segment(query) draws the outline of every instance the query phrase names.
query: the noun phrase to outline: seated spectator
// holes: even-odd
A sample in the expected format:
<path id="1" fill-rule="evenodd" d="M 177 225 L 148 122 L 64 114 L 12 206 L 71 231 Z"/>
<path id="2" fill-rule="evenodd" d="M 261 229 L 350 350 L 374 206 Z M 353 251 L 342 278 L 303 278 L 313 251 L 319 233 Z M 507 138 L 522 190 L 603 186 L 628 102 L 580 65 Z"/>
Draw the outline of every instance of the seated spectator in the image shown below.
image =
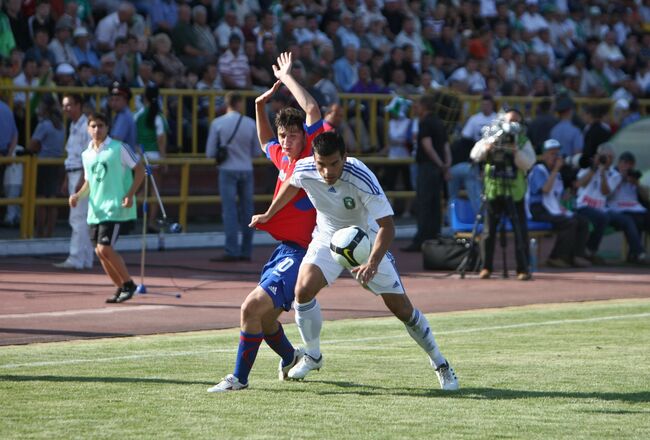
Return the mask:
<path id="1" fill-rule="evenodd" d="M 193 29 L 196 36 L 196 42 L 197 48 L 206 54 L 214 56 L 219 53 L 219 46 L 207 22 L 208 15 L 205 6 L 199 4 L 192 8 Z"/>
<path id="2" fill-rule="evenodd" d="M 270 36 L 263 37 L 263 51 L 257 53 L 254 59 L 249 59 L 252 81 L 252 85 L 269 88 L 275 83 L 275 78 L 272 67 L 276 62 L 279 52 L 274 38 Z"/>
<path id="3" fill-rule="evenodd" d="M 47 33 L 48 41 L 53 38 L 56 24 L 51 13 L 51 5 L 49 1 L 40 1 L 42 2 L 37 2 L 35 10 L 33 15 L 29 16 L 28 21 L 28 26 L 30 35 L 33 41 L 36 42 L 36 34 L 38 29 L 42 29 Z"/>
<path id="4" fill-rule="evenodd" d="M 343 107 L 339 104 L 333 104 L 327 109 L 323 118 L 324 120 L 323 127 L 324 125 L 324 131 L 334 131 L 340 134 L 343 138 L 348 152 L 354 152 L 358 151 L 354 135 L 350 127 L 346 121 Z"/>
<path id="5" fill-rule="evenodd" d="M 314 89 L 316 89 L 322 97 L 322 102 L 318 102 L 319 106 L 324 107 L 328 107 L 333 104 L 340 102 L 338 91 L 335 85 L 331 80 L 331 69 L 324 66 L 315 66 L 311 72 L 310 83 Z"/>
<path id="6" fill-rule="evenodd" d="M 100 61 L 95 51 L 91 47 L 89 40 L 89 33 L 85 27 L 80 27 L 75 29 L 73 33 L 74 43 L 72 47 L 73 53 L 79 64 L 86 63 L 96 69 L 100 68 Z"/>
<path id="7" fill-rule="evenodd" d="M 407 76 L 405 72 L 402 68 L 395 68 L 391 73 L 391 79 L 388 85 L 388 89 L 390 89 L 395 94 L 408 96 L 417 93 L 417 88 L 413 84 L 407 83 Z"/>
<path id="8" fill-rule="evenodd" d="M 171 35 L 173 42 L 173 49 L 178 57 L 190 71 L 199 69 L 209 61 L 215 61 L 215 55 L 206 52 L 199 48 L 197 36 L 191 23 L 191 9 L 189 5 L 185 4 L 178 5 L 178 19 L 176 24 L 172 30 Z"/>
<path id="9" fill-rule="evenodd" d="M 55 36 L 49 44 L 48 49 L 53 53 L 55 64 L 67 63 L 76 68 L 78 61 L 70 42 L 71 33 L 73 29 L 73 22 L 70 17 L 64 16 L 58 20 L 55 29 Z"/>
<path id="10" fill-rule="evenodd" d="M 54 54 L 49 49 L 50 38 L 47 29 L 38 27 L 35 31 L 34 38 L 34 45 L 28 49 L 25 54 L 25 58 L 33 59 L 40 65 L 45 59 L 52 65 L 56 65 Z"/>
<path id="11" fill-rule="evenodd" d="M 224 85 L 227 89 L 245 89 L 250 87 L 252 82 L 249 62 L 245 55 L 240 50 L 242 38 L 237 34 L 232 34 L 229 39 L 228 49 L 219 57 L 218 64 L 218 69 L 223 81 Z"/>
<path id="12" fill-rule="evenodd" d="M 621 175 L 621 182 L 615 189 L 607 202 L 608 209 L 613 211 L 620 212 L 629 217 L 633 220 L 639 232 L 645 232 L 650 235 L 650 212 L 648 208 L 650 207 L 650 191 L 648 187 L 641 184 L 640 180 L 641 176 L 641 172 L 635 168 L 636 162 L 635 156 L 631 152 L 627 151 L 621 154 L 618 161 L 617 170 Z"/>
<path id="13" fill-rule="evenodd" d="M 350 45 L 345 48 L 345 55 L 335 61 L 333 65 L 334 81 L 340 91 L 344 92 L 348 92 L 351 87 L 358 81 L 357 49 L 352 45 Z"/>
<path id="14" fill-rule="evenodd" d="M 373 51 L 378 51 L 385 55 L 389 53 L 391 47 L 391 43 L 384 33 L 384 28 L 386 21 L 383 16 L 373 18 L 370 22 L 369 27 L 367 32 L 361 36 L 361 44 L 370 46 Z"/>
<path id="15" fill-rule="evenodd" d="M 456 81 L 461 81 L 467 84 L 470 93 L 482 93 L 486 90 L 487 86 L 485 79 L 479 70 L 479 60 L 470 57 L 465 65 L 456 69 L 448 79 L 449 82 Z"/>
<path id="16" fill-rule="evenodd" d="M 588 168 L 582 168 L 578 173 L 577 178 L 578 192 L 576 205 L 578 214 L 588 218 L 592 225 L 593 229 L 586 244 L 586 255 L 593 263 L 601 263 L 602 259 L 596 255 L 606 228 L 610 225 L 624 233 L 629 246 L 628 261 L 636 262 L 645 260 L 646 256 L 634 221 L 623 213 L 607 209 L 607 199 L 619 185 L 622 179 L 620 173 L 611 166 L 614 159 L 614 150 L 610 144 L 606 143 L 598 147 L 597 154 L 592 166 Z"/>
<path id="17" fill-rule="evenodd" d="M 393 47 L 390 53 L 390 58 L 384 63 L 382 76 L 385 84 L 389 84 L 392 80 L 392 72 L 396 69 L 402 69 L 405 74 L 405 82 L 414 86 L 417 76 L 417 72 L 411 63 L 406 60 L 404 50 L 402 47 Z"/>
<path id="18" fill-rule="evenodd" d="M 135 8 L 131 3 L 125 2 L 119 4 L 118 10 L 108 15 L 98 22 L 95 32 L 96 38 L 96 49 L 103 53 L 113 50 L 115 46 L 115 42 L 118 37 L 126 37 L 128 33 L 130 24 L 135 14 Z"/>
<path id="19" fill-rule="evenodd" d="M 170 33 L 176 24 L 178 17 L 178 6 L 176 0 L 152 0 L 149 12 L 149 17 L 152 33 L 157 33 L 161 32 Z"/>
<path id="20" fill-rule="evenodd" d="M 244 36 L 242 31 L 239 27 L 237 21 L 237 17 L 234 11 L 228 9 L 225 13 L 224 17 L 214 31 L 214 35 L 221 51 L 226 51 L 230 45 L 230 40 L 233 34 L 239 37 L 240 43 L 244 41 Z M 261 44 L 261 36 L 260 39 L 260 43 L 258 47 L 258 51 L 262 51 Z"/>
<path id="21" fill-rule="evenodd" d="M 153 59 L 156 65 L 160 67 L 167 77 L 172 78 L 174 82 L 180 85 L 184 83 L 183 76 L 185 73 L 186 69 L 182 62 L 179 60 L 171 50 L 172 46 L 171 40 L 167 34 L 160 33 L 153 36 L 151 42 L 153 53 Z"/>
<path id="22" fill-rule="evenodd" d="M 114 71 L 116 63 L 116 59 L 114 53 L 107 53 L 102 56 L 100 60 L 100 67 L 95 79 L 95 85 L 102 87 L 107 87 L 115 81 Z"/>
<path id="23" fill-rule="evenodd" d="M 56 65 L 54 81 L 57 86 L 66 87 L 71 87 L 75 86 L 76 80 L 76 73 L 75 68 L 71 65 L 67 63 L 62 63 L 57 66 Z"/>
<path id="24" fill-rule="evenodd" d="M 533 220 L 551 223 L 556 234 L 556 239 L 546 264 L 551 267 L 559 268 L 580 267 L 588 267 L 592 264 L 585 257 L 585 248 L 589 233 L 589 221 L 585 218 L 566 209 L 562 203 L 564 192 L 564 186 L 560 174 L 564 160 L 561 155 L 561 145 L 556 139 L 547 139 L 543 144 L 543 152 L 541 162 L 535 165 L 528 176 L 529 200 L 529 207 Z"/>

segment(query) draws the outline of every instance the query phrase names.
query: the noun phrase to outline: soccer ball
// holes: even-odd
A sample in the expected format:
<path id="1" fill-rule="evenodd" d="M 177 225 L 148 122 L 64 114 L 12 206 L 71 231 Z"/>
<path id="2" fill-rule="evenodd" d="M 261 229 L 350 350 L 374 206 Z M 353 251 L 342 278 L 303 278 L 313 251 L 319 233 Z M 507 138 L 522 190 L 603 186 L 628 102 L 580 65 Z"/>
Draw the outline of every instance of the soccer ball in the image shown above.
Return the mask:
<path id="1" fill-rule="evenodd" d="M 330 252 L 335 261 L 344 267 L 349 269 L 365 263 L 368 259 L 371 249 L 371 244 L 367 232 L 356 226 L 351 226 L 340 229 L 333 234 L 330 244 Z"/>

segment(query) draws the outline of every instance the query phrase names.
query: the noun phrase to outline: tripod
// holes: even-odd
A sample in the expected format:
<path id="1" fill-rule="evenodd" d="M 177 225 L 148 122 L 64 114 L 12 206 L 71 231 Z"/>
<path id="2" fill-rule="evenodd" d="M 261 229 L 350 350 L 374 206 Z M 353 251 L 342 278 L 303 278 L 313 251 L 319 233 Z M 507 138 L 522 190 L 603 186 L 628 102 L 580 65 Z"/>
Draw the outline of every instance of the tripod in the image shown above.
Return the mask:
<path id="1" fill-rule="evenodd" d="M 455 271 L 460 274 L 461 279 L 465 279 L 465 273 L 468 267 L 469 267 L 471 271 L 476 271 L 480 264 L 480 257 L 477 253 L 477 241 L 479 224 L 483 221 L 483 214 L 486 202 L 486 198 L 484 194 L 481 194 L 481 201 L 479 209 L 476 214 L 469 242 L 464 245 L 468 249 Z"/>

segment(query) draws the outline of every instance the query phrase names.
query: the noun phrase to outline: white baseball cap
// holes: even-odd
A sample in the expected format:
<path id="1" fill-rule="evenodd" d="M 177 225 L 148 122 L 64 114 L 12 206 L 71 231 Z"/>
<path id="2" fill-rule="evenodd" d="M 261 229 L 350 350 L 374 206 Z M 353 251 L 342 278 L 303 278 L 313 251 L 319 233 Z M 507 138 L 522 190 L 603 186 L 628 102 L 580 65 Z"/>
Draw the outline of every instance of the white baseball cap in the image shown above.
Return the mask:
<path id="1" fill-rule="evenodd" d="M 557 149 L 561 148 L 561 145 L 559 141 L 551 138 L 552 139 L 548 139 L 544 142 L 543 147 L 544 151 L 550 150 L 553 149 Z"/>

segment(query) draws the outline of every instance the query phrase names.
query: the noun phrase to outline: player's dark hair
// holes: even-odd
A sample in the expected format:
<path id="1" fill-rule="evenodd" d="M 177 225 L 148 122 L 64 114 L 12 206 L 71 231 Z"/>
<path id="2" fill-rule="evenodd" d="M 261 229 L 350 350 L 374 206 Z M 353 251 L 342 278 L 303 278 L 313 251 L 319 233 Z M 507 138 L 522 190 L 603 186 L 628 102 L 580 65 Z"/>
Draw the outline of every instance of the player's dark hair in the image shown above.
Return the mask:
<path id="1" fill-rule="evenodd" d="M 305 116 L 303 112 L 299 110 L 292 107 L 288 107 L 283 109 L 279 111 L 275 118 L 275 125 L 278 129 L 282 127 L 286 130 L 293 128 L 304 132 L 303 121 L 305 120 Z"/>
<path id="2" fill-rule="evenodd" d="M 239 102 L 243 101 L 243 97 L 240 93 L 236 92 L 227 92 L 225 96 L 225 102 L 228 107 L 232 108 L 238 104 Z"/>
<path id="3" fill-rule="evenodd" d="M 103 113 L 101 112 L 93 112 L 88 115 L 88 125 L 92 122 L 103 122 L 106 126 L 110 125 L 108 117 Z"/>
<path id="4" fill-rule="evenodd" d="M 346 151 L 345 143 L 341 135 L 333 131 L 328 131 L 322 133 L 315 138 L 312 145 L 313 151 L 320 156 L 329 156 L 336 153 L 338 151 L 342 157 L 345 155 Z"/>

